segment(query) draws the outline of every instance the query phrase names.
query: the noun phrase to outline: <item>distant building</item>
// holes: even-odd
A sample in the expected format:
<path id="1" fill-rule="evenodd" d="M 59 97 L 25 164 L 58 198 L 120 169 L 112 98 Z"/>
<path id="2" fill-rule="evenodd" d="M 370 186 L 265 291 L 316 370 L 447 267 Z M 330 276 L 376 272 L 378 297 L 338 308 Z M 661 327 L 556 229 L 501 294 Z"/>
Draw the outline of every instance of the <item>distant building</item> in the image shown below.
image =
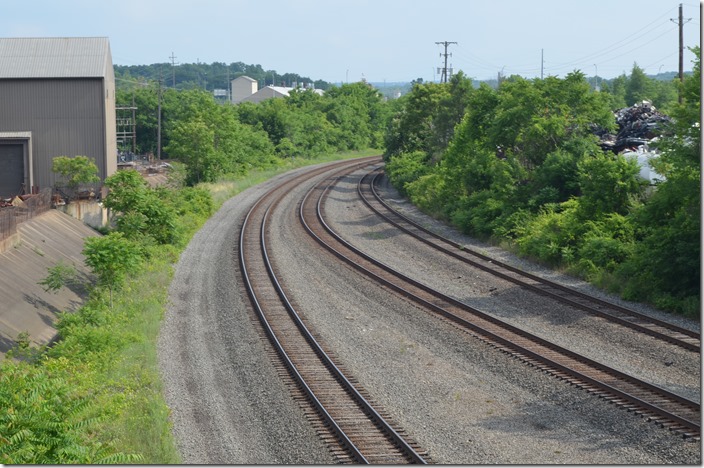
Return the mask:
<path id="1" fill-rule="evenodd" d="M 295 89 L 301 89 L 301 87 L 267 86 L 259 90 L 257 81 L 246 76 L 241 76 L 231 81 L 232 93 L 232 103 L 249 102 L 258 103 L 267 99 L 274 98 L 280 98 L 288 96 Z M 324 91 L 313 89 L 316 93 L 322 95 Z"/>
<path id="2" fill-rule="evenodd" d="M 246 76 L 241 76 L 231 81 L 231 97 L 232 103 L 239 103 L 245 98 L 250 96 L 257 92 L 258 88 L 258 84 L 256 80 Z"/>
<path id="3" fill-rule="evenodd" d="M 0 38 L 0 147 L 0 196 L 5 198 L 54 186 L 60 176 L 52 172 L 53 158 L 59 156 L 85 156 L 94 160 L 98 168 L 98 174 L 102 181 L 117 170 L 116 114 L 115 109 L 115 82 L 108 38 L 94 37 L 90 38 Z"/>

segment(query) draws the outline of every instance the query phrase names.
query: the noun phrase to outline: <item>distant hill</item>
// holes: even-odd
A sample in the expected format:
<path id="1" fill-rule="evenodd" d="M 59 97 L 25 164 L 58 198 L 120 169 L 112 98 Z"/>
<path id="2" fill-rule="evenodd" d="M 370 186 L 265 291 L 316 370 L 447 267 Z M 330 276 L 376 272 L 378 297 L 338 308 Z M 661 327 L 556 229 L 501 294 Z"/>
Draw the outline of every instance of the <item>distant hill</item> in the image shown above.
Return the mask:
<path id="1" fill-rule="evenodd" d="M 173 66 L 169 63 L 162 63 L 147 65 L 114 65 L 116 84 L 119 89 L 127 89 L 145 82 L 152 82 L 161 80 L 164 86 L 179 89 L 188 89 L 199 88 L 211 91 L 218 89 L 228 89 L 229 80 L 245 75 L 258 81 L 260 88 L 268 85 L 291 86 L 295 83 L 304 84 L 312 83 L 316 89 L 328 89 L 332 84 L 322 80 L 316 80 L 294 73 L 279 73 L 274 70 L 265 70 L 259 65 L 248 65 L 241 62 L 227 64 L 219 62 L 215 62 L 211 64 L 201 63 L 190 63 Z"/>

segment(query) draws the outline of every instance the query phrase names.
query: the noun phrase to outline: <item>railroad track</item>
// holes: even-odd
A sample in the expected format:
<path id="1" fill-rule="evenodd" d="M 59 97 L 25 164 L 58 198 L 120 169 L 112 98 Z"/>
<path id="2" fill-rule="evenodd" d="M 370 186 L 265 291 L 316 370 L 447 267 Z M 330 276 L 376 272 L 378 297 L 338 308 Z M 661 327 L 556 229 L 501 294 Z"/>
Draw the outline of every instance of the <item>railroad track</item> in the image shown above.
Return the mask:
<path id="1" fill-rule="evenodd" d="M 360 197 L 367 206 L 384 220 L 424 243 L 461 261 L 534 292 L 600 317 L 694 352 L 700 353 L 700 333 L 666 322 L 618 305 L 591 296 L 516 268 L 475 251 L 442 236 L 420 225 L 392 208 L 377 192 L 376 185 L 383 173 L 380 167 L 375 167 L 359 179 L 357 189 Z"/>
<path id="2" fill-rule="evenodd" d="M 379 283 L 447 319 L 472 335 L 525 362 L 602 398 L 686 437 L 700 438 L 700 404 L 606 366 L 526 332 L 432 289 L 412 279 L 363 253 L 344 240 L 325 221 L 325 201 L 331 188 L 336 182 L 337 178 L 330 178 L 312 188 L 301 203 L 299 217 L 304 227 L 315 240 L 336 256 Z"/>
<path id="3" fill-rule="evenodd" d="M 386 417 L 344 373 L 324 350 L 292 305 L 278 280 L 267 250 L 267 222 L 270 214 L 285 195 L 304 180 L 329 171 L 347 170 L 360 166 L 360 162 L 347 162 L 325 167 L 289 180 L 264 195 L 250 210 L 241 227 L 238 253 L 243 279 L 255 313 L 281 361 L 296 384 L 296 399 L 301 391 L 307 403 L 314 408 L 306 413 L 330 448 L 333 455 L 340 463 L 398 464 L 427 463 L 427 453 L 422 451 L 399 430 L 395 429 Z"/>

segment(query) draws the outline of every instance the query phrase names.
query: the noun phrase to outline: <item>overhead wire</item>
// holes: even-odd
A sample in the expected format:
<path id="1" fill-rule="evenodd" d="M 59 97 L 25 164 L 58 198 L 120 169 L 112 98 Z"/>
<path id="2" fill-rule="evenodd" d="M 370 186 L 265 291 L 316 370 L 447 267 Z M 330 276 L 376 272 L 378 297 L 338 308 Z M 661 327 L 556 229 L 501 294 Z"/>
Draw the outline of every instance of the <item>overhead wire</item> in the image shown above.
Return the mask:
<path id="1" fill-rule="evenodd" d="M 547 71 L 557 71 L 562 70 L 589 62 L 593 62 L 595 58 L 600 58 L 599 63 L 608 63 L 644 47 L 672 31 L 678 25 L 670 25 L 670 19 L 662 20 L 678 8 L 671 7 L 652 21 L 608 46 L 569 62 L 563 63 L 543 61 L 543 65 L 548 65 Z M 505 70 L 513 74 L 526 74 L 537 73 L 542 67 L 508 65 L 499 66 L 469 52 L 465 49 L 458 45 L 460 59 L 471 65 L 471 68 L 493 72 L 501 70 Z M 639 42 L 637 46 L 615 56 L 608 56 L 616 52 L 645 37 L 651 37 L 654 32 L 666 26 L 671 26 L 663 32 L 645 42 Z M 656 23 L 660 23 L 653 28 Z"/>
<path id="2" fill-rule="evenodd" d="M 662 18 L 669 15 L 674 8 L 669 8 L 666 12 L 660 15 L 654 20 L 637 30 L 616 42 L 599 50 L 568 63 L 562 65 L 572 65 L 585 62 L 586 61 L 591 61 L 595 58 L 604 55 L 621 48 L 637 40 L 646 35 L 652 34 L 653 31 L 650 27 L 661 20 L 661 24 L 657 28 L 670 23 L 667 21 L 662 21 Z"/>
<path id="3" fill-rule="evenodd" d="M 645 42 L 640 43 L 638 46 L 619 54 L 605 59 L 601 59 L 599 62 L 600 65 L 606 64 L 624 56 L 628 55 L 635 51 L 647 46 L 651 43 L 657 40 L 661 37 L 671 32 L 673 28 L 675 28 L 678 26 L 674 26 Z M 554 67 L 550 67 L 551 70 L 564 70 L 570 66 L 582 64 L 588 61 L 586 60 L 579 62 L 573 62 L 569 64 Z M 597 57 L 593 57 L 587 60 L 592 61 Z"/>

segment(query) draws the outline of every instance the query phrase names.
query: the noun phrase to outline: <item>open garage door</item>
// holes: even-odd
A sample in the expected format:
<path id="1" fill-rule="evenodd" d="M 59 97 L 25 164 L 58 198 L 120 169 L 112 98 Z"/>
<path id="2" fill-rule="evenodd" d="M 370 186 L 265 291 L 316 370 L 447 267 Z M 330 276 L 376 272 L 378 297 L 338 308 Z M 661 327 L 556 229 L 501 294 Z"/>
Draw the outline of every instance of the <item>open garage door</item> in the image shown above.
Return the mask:
<path id="1" fill-rule="evenodd" d="M 23 193 L 23 185 L 25 181 L 24 152 L 24 144 L 0 144 L 0 197 L 5 198 L 9 198 Z"/>

